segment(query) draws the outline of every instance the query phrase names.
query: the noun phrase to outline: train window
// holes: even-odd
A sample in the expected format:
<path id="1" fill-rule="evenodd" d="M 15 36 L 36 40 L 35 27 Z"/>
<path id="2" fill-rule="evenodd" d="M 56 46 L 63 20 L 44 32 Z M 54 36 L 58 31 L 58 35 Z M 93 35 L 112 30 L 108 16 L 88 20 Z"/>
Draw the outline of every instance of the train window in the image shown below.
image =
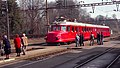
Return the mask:
<path id="1" fill-rule="evenodd" d="M 53 30 L 54 32 L 57 28 L 55 25 L 53 28 Z"/>
<path id="2" fill-rule="evenodd" d="M 86 31 L 88 31 L 88 28 L 86 28 Z"/>
<path id="3" fill-rule="evenodd" d="M 66 26 L 61 26 L 61 30 L 64 31 L 66 31 Z"/>
<path id="4" fill-rule="evenodd" d="M 91 31 L 93 31 L 93 28 L 91 28 Z"/>
<path id="5" fill-rule="evenodd" d="M 74 32 L 74 27 L 72 27 L 72 31 Z"/>
<path id="6" fill-rule="evenodd" d="M 85 26 L 84 28 L 83 26 L 82 31 L 85 32 L 86 30 Z"/>
<path id="7" fill-rule="evenodd" d="M 51 26 L 53 27 L 52 30 L 52 31 L 56 31 L 60 30 L 60 26 Z"/>
<path id="8" fill-rule="evenodd" d="M 90 27 L 89 30 L 90 32 Z"/>
<path id="9" fill-rule="evenodd" d="M 85 31 L 87 31 L 87 28 L 85 26 Z"/>
<path id="10" fill-rule="evenodd" d="M 68 32 L 70 32 L 70 26 L 68 26 L 67 29 Z"/>
<path id="11" fill-rule="evenodd" d="M 89 28 L 89 31 L 91 31 L 91 28 Z"/>
<path id="12" fill-rule="evenodd" d="M 87 28 L 85 26 L 84 31 L 87 31 Z"/>
<path id="13" fill-rule="evenodd" d="M 57 30 L 60 30 L 60 26 L 56 27 L 59 29 Z"/>
<path id="14" fill-rule="evenodd" d="M 96 29 L 95 27 L 95 31 L 98 31 Z"/>
<path id="15" fill-rule="evenodd" d="M 89 29 L 88 27 L 88 31 L 91 31 Z"/>
<path id="16" fill-rule="evenodd" d="M 84 27 L 84 32 L 86 32 L 86 27 Z"/>
<path id="17" fill-rule="evenodd" d="M 84 32 L 84 28 L 82 28 L 83 33 Z"/>
<path id="18" fill-rule="evenodd" d="M 77 32 L 79 32 L 79 27 L 77 27 Z"/>
<path id="19" fill-rule="evenodd" d="M 76 26 L 75 31 L 78 32 L 79 30 L 78 26 L 77 28 Z"/>

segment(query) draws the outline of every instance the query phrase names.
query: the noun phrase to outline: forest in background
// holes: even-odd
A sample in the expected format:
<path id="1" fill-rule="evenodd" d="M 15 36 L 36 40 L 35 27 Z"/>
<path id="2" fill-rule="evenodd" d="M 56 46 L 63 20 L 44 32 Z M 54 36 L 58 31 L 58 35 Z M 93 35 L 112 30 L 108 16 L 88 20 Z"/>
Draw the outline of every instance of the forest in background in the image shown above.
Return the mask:
<path id="1" fill-rule="evenodd" d="M 20 2 L 18 2 L 15 0 L 7 0 L 8 6 L 9 25 L 10 27 L 10 36 L 12 36 L 17 33 L 19 34 L 26 33 L 28 35 L 34 35 L 39 36 L 37 37 L 44 36 L 47 32 L 46 12 L 46 10 L 41 10 L 41 8 L 45 8 L 46 7 L 45 0 L 17 0 Z M 97 17 L 93 18 L 90 16 L 90 12 L 89 14 L 86 9 L 81 9 L 81 7 L 75 8 L 74 7 L 64 8 L 65 6 L 76 5 L 80 4 L 79 3 L 79 2 L 72 0 L 58 0 L 54 2 L 48 2 L 48 7 L 56 7 L 56 9 L 48 9 L 48 19 L 50 24 L 55 21 L 56 17 L 64 17 L 68 19 L 76 19 L 78 23 L 79 22 L 95 24 L 99 24 L 102 25 L 104 24 L 108 26 L 112 29 L 114 33 L 117 33 L 120 26 L 120 21 L 117 19 L 115 14 L 111 17 L 99 15 Z M 1 10 L 0 17 L 0 35 L 7 34 L 7 22 L 6 17 L 7 11 L 5 10 L 6 8 L 6 3 L 5 3 L 1 0 L 0 1 L 0 12 Z M 62 6 L 63 8 L 61 8 Z"/>

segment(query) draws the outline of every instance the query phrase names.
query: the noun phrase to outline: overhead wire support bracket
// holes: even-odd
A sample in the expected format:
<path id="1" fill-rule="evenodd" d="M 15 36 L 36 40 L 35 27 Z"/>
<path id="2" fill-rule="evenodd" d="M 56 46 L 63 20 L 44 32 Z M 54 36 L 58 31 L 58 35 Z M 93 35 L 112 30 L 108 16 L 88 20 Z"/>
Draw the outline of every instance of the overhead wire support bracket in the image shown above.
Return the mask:
<path id="1" fill-rule="evenodd" d="M 111 5 L 116 4 L 117 7 L 119 7 L 120 1 L 114 1 L 110 2 L 101 2 L 103 3 L 99 2 L 101 3 L 96 3 L 85 4 L 73 5 L 67 5 L 69 6 L 65 5 L 60 6 L 60 8 L 56 7 L 56 6 L 44 8 L 39 8 L 39 10 L 54 9 L 63 9 L 72 8 L 85 7 L 92 7 L 93 5 L 94 4 L 94 6 L 98 6 Z M 27 9 L 26 10 L 27 12 Z"/>

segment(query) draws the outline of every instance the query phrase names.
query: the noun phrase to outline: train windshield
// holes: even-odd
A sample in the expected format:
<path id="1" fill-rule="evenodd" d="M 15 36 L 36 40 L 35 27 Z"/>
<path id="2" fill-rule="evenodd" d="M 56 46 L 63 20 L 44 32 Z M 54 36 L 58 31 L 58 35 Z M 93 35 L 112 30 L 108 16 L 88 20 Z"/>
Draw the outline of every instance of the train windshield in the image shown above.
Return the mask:
<path id="1" fill-rule="evenodd" d="M 59 31 L 60 30 L 60 26 L 57 26 L 53 25 L 51 29 L 51 31 Z"/>
<path id="2" fill-rule="evenodd" d="M 66 26 L 62 26 L 56 25 L 58 26 L 54 25 L 51 27 L 51 31 L 61 31 L 59 30 L 64 31 L 66 31 Z"/>

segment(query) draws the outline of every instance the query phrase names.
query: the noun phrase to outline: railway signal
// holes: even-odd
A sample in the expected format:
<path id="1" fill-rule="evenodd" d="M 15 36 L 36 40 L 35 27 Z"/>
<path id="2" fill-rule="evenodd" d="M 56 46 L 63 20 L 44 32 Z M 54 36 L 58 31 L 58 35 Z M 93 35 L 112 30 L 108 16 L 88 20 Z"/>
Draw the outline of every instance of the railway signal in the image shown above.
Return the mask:
<path id="1" fill-rule="evenodd" d="M 3 16 L 6 16 L 7 28 L 7 34 L 9 40 L 10 36 L 9 29 L 10 31 L 9 25 L 9 21 L 8 8 L 8 4 L 7 0 L 2 0 L 2 4 L 1 8 L 2 6 L 2 11 L 1 11 Z"/>
<path id="2" fill-rule="evenodd" d="M 1 12 L 2 16 L 6 16 L 6 11 L 7 13 L 6 6 L 6 2 L 4 0 L 1 5 Z"/>

